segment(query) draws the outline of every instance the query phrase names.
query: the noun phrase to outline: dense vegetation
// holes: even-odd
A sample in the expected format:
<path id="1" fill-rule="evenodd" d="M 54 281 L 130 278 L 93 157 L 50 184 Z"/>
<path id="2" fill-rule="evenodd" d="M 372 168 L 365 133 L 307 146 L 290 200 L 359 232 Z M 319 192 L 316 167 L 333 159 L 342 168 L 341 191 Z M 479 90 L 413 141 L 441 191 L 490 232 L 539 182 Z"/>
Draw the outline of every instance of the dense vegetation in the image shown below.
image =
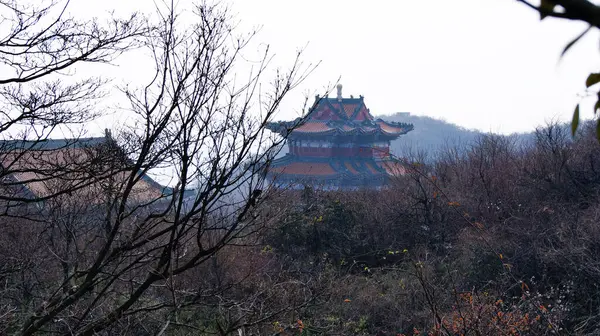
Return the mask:
<path id="1" fill-rule="evenodd" d="M 216 255 L 222 263 L 207 270 L 227 291 L 222 302 L 235 302 L 236 309 L 251 311 L 260 307 L 281 313 L 259 323 L 245 326 L 247 334 L 315 335 L 322 334 L 396 335 L 400 334 L 463 335 L 533 335 L 548 334 L 593 335 L 600 332 L 600 244 L 598 193 L 600 189 L 600 146 L 595 137 L 594 124 L 585 125 L 578 139 L 572 142 L 567 126 L 553 125 L 538 129 L 531 146 L 515 145 L 510 138 L 483 134 L 462 151 L 448 151 L 433 166 L 410 160 L 411 173 L 397 180 L 393 187 L 383 191 L 322 192 L 311 190 L 283 192 L 280 197 L 268 200 L 263 214 L 269 218 L 275 213 L 284 213 L 273 226 L 253 239 L 258 246 L 233 247 Z M 216 304 L 209 315 L 194 316 L 193 323 L 211 316 L 215 320 L 204 320 L 205 325 L 218 321 L 225 326 L 240 316 L 223 309 L 226 304 Z"/>
<path id="2" fill-rule="evenodd" d="M 108 334 L 223 335 L 454 335 L 594 335 L 600 332 L 600 202 L 600 145 L 596 139 L 594 122 L 584 124 L 577 138 L 572 140 L 568 126 L 553 124 L 537 130 L 531 143 L 518 142 L 512 137 L 481 135 L 463 148 L 447 148 L 433 164 L 423 164 L 418 157 L 399 158 L 411 169 L 387 189 L 327 192 L 312 189 L 271 191 L 250 214 L 259 225 L 250 226 L 196 267 L 152 288 L 136 306 L 135 314 L 125 314 L 105 329 Z M 2 225 L 1 274 L 5 286 L 2 298 L 4 332 L 13 332 L 28 313 L 27 306 L 63 273 L 41 238 L 52 232 L 36 231 L 36 223 L 4 221 Z M 102 310 L 110 310 L 123 299 L 118 290 L 103 298 Z M 171 287 L 178 288 L 179 306 L 166 305 L 175 294 Z M 60 330 L 61 320 L 55 320 L 55 330 Z M 214 238 L 207 232 L 206 243 Z"/>

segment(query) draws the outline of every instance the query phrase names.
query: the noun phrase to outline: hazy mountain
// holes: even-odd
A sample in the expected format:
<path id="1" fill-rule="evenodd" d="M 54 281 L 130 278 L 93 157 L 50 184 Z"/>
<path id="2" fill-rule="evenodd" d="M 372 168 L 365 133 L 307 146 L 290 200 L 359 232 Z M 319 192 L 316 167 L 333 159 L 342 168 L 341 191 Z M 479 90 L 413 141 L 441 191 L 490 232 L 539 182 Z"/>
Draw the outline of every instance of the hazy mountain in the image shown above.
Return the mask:
<path id="1" fill-rule="evenodd" d="M 481 133 L 477 131 L 464 128 L 446 121 L 425 116 L 410 115 L 409 113 L 397 113 L 389 116 L 381 116 L 381 118 L 387 121 L 410 123 L 414 125 L 414 129 L 391 143 L 391 152 L 396 155 L 401 156 L 405 156 L 421 152 L 426 152 L 429 158 L 434 158 L 439 150 L 447 146 L 463 145 L 472 141 Z"/>

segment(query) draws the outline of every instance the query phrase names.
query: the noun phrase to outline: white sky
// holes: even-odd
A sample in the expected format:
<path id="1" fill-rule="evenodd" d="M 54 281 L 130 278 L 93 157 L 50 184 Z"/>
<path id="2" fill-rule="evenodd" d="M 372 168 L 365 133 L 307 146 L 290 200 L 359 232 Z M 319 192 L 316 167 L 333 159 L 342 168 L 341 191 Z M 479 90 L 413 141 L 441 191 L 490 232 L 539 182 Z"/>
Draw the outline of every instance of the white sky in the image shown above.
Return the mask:
<path id="1" fill-rule="evenodd" d="M 398 0 L 391 1 L 317 0 L 290 1 L 285 0 L 228 0 L 240 21 L 240 31 L 262 25 L 255 42 L 269 44 L 277 57 L 274 65 L 286 66 L 292 62 L 296 49 L 306 46 L 305 62 L 322 62 L 318 68 L 284 104 L 279 119 L 296 118 L 305 93 L 309 90 L 311 96 L 340 77 L 344 88 L 344 96 L 364 94 L 367 105 L 375 116 L 402 111 L 444 119 L 468 128 L 504 133 L 527 131 L 551 118 L 570 119 L 574 107 L 585 90 L 584 82 L 588 73 L 599 69 L 598 32 L 592 32 L 572 49 L 563 60 L 559 61 L 560 52 L 567 43 L 585 29 L 584 24 L 550 19 L 540 22 L 536 13 L 514 0 Z M 122 13 L 132 10 L 151 11 L 155 5 L 149 0 L 113 0 L 93 1 L 73 0 L 72 12 L 81 15 L 99 15 L 112 7 Z M 128 81 L 148 74 L 137 59 L 140 55 L 130 56 L 107 74 Z M 592 116 L 592 102 L 589 98 L 582 108 L 582 116 Z M 180 0 L 180 8 L 187 6 L 189 0 Z"/>

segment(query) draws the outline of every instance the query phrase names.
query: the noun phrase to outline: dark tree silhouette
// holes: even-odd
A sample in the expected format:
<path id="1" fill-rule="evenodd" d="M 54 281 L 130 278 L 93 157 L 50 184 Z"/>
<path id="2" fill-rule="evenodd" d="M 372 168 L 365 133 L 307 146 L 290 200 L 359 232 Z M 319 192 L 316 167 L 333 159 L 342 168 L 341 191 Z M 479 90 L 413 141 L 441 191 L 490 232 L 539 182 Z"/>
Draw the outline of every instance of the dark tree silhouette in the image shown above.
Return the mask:
<path id="1" fill-rule="evenodd" d="M 266 47 L 246 80 L 240 81 L 235 70 L 254 33 L 237 37 L 228 12 L 223 6 L 201 3 L 194 7 L 194 24 L 183 26 L 173 3 L 157 5 L 158 23 L 145 23 L 137 15 L 103 24 L 95 21 L 82 22 L 66 17 L 68 3 L 25 6 L 16 1 L 1 1 L 0 5 L 11 15 L 1 24 L 9 26 L 0 42 L 1 62 L 8 69 L 0 81 L 3 187 L 2 200 L 6 210 L 0 218 L 2 231 L 16 240 L 33 242 L 2 252 L 0 276 L 9 285 L 0 305 L 7 332 L 29 335 L 41 332 L 84 334 L 113 333 L 130 324 L 132 318 L 155 311 L 160 318 L 156 332 L 178 324 L 180 312 L 214 297 L 188 277 L 228 246 L 253 245 L 253 236 L 281 214 L 265 213 L 262 203 L 273 192 L 263 179 L 263 164 L 274 157 L 282 139 L 273 137 L 265 128 L 287 93 L 296 87 L 315 66 L 302 64 L 299 53 L 289 69 L 275 71 L 269 83 L 265 79 L 272 56 Z M 122 87 L 135 122 L 119 134 L 108 134 L 104 142 L 78 138 L 61 142 L 47 140 L 53 131 L 65 125 L 88 122 L 98 114 L 93 105 L 102 95 L 103 79 L 89 78 L 69 86 L 61 81 L 64 72 L 83 62 L 108 62 L 133 47 L 145 48 L 154 59 L 154 78 L 142 88 Z M 250 304 L 229 322 L 211 330 L 225 334 L 305 303 L 299 302 L 283 309 Z M 174 188 L 159 188 L 145 177 L 151 169 L 166 167 L 172 175 Z M 36 185 L 38 192 L 27 196 L 14 188 Z M 236 305 L 241 307 L 245 301 L 237 298 Z M 222 285 L 212 293 L 222 293 Z"/>
<path id="2" fill-rule="evenodd" d="M 88 77 L 68 84 L 66 80 L 79 63 L 109 63 L 117 56 L 139 45 L 139 39 L 150 30 L 138 14 L 122 19 L 114 18 L 107 22 L 77 20 L 67 15 L 69 1 L 47 1 L 22 3 L 22 1 L 2 0 L 0 4 L 1 19 L 0 24 L 0 141 L 0 161 L 2 168 L 0 175 L 5 187 L 12 187 L 11 181 L 4 178 L 24 171 L 19 162 L 31 155 L 30 150 L 51 150 L 58 149 L 44 146 L 44 142 L 56 130 L 68 131 L 68 126 L 88 122 L 99 114 L 94 106 L 104 93 L 105 80 L 100 77 Z M 30 182 L 42 182 L 71 170 L 80 171 L 81 167 L 69 167 L 54 161 L 52 167 L 48 166 Z M 5 201 L 13 200 L 15 196 L 4 193 L 0 198 Z M 27 201 L 24 197 L 17 196 L 17 201 Z M 67 147 L 73 143 L 65 142 L 62 147 Z M 52 193 L 43 198 L 52 198 Z"/>

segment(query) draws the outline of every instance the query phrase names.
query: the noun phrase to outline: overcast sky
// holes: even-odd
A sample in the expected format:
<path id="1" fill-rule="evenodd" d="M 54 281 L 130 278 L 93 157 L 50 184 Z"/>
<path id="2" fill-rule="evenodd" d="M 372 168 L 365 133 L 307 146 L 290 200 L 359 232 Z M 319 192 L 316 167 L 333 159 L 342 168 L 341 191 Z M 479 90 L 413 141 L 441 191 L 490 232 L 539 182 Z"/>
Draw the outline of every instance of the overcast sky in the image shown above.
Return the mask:
<path id="1" fill-rule="evenodd" d="M 240 31 L 261 27 L 255 42 L 269 44 L 277 56 L 274 65 L 283 67 L 290 64 L 297 49 L 305 46 L 304 62 L 321 62 L 319 67 L 285 103 L 278 118 L 291 119 L 298 116 L 303 95 L 308 91 L 314 93 L 341 77 L 344 95 L 363 95 L 374 116 L 403 111 L 443 119 L 469 128 L 504 133 L 527 131 L 551 118 L 570 119 L 574 106 L 585 92 L 584 82 L 588 72 L 597 71 L 599 64 L 598 33 L 592 32 L 559 61 L 559 56 L 564 46 L 586 28 L 583 24 L 549 19 L 540 22 L 536 13 L 514 0 L 398 0 L 390 1 L 316 0 L 291 1 L 273 0 L 228 0 L 237 18 Z M 151 11 L 154 5 L 148 0 L 130 0 L 74 1 L 73 12 L 91 16 L 114 7 L 119 13 L 131 10 Z M 144 70 L 132 65 L 124 62 L 116 73 L 144 77 Z M 582 111 L 582 116 L 592 116 L 590 99 Z M 185 9 L 189 0 L 181 0 L 179 6 Z"/>

